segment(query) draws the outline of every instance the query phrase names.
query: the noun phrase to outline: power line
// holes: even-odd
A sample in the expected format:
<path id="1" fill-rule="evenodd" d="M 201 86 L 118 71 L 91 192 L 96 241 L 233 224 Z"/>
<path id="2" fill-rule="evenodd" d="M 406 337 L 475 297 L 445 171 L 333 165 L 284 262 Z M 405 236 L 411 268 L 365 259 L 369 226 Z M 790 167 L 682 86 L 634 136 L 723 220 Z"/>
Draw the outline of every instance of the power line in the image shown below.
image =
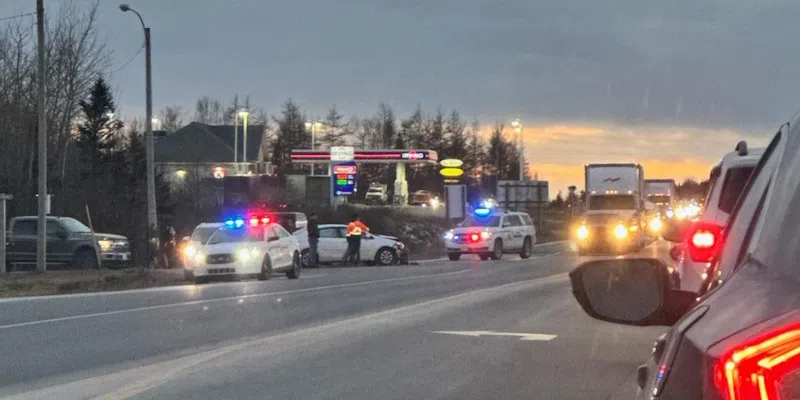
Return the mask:
<path id="1" fill-rule="evenodd" d="M 145 47 L 144 43 L 131 58 L 121 66 L 115 70 L 111 71 L 111 74 L 113 74 L 120 71 L 128 66 L 142 51 Z"/>
<path id="2" fill-rule="evenodd" d="M 31 13 L 20 14 L 7 17 L 0 18 L 0 21 L 10 20 L 13 19 L 20 18 L 28 16 L 33 16 L 37 14 L 34 12 L 29 12 Z"/>

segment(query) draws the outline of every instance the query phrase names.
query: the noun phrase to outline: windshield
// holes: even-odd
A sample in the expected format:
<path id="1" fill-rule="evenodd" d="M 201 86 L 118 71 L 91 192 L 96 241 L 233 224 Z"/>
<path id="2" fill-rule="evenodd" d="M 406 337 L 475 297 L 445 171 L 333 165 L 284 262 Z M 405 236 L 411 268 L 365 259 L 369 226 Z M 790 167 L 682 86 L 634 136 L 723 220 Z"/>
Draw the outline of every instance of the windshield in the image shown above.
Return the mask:
<path id="1" fill-rule="evenodd" d="M 214 233 L 222 227 L 197 227 L 191 237 L 192 241 L 198 242 L 201 244 L 205 244 Z"/>
<path id="2" fill-rule="evenodd" d="M 596 195 L 589 197 L 589 210 L 593 210 L 597 211 L 602 210 L 636 210 L 636 198 L 632 195 Z"/>
<path id="3" fill-rule="evenodd" d="M 671 197 L 667 195 L 651 195 L 649 196 L 648 197 L 648 201 L 654 204 L 667 204 L 671 201 Z"/>
<path id="4" fill-rule="evenodd" d="M 71 218 L 63 218 L 59 220 L 67 230 L 71 232 L 82 233 L 87 233 L 91 232 L 91 229 L 82 223 L 75 219 Z"/>
<path id="5" fill-rule="evenodd" d="M 208 240 L 207 244 L 231 243 L 242 242 L 258 242 L 263 241 L 263 229 L 248 229 L 244 228 L 240 229 L 219 228 Z"/>
<path id="6" fill-rule="evenodd" d="M 491 216 L 480 218 L 470 216 L 464 221 L 459 225 L 462 227 L 494 227 L 499 226 L 500 216 Z"/>

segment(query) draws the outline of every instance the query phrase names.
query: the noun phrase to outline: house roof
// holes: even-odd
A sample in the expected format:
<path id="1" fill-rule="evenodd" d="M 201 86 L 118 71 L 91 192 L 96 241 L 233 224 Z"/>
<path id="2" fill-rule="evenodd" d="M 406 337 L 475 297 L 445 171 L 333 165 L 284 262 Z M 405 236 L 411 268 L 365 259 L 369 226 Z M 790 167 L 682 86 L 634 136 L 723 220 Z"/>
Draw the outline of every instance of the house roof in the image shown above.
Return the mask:
<path id="1" fill-rule="evenodd" d="M 197 122 L 193 122 L 154 143 L 156 162 L 232 162 L 234 158 L 234 125 L 209 125 Z M 247 152 L 247 160 L 256 162 L 264 137 L 265 125 L 248 125 Z M 243 147 L 243 127 L 239 126 L 238 131 L 239 141 L 238 146 L 239 160 L 242 161 Z"/>

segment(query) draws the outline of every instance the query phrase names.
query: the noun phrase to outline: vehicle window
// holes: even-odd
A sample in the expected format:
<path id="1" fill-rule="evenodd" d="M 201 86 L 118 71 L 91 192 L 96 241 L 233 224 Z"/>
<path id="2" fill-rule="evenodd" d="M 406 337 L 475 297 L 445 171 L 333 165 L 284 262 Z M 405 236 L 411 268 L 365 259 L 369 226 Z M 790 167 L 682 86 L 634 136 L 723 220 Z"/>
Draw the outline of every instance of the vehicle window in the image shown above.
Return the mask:
<path id="1" fill-rule="evenodd" d="M 90 233 L 91 229 L 82 223 L 75 219 L 71 218 L 62 218 L 58 220 L 64 228 L 71 232 L 82 233 Z"/>
<path id="2" fill-rule="evenodd" d="M 727 213 L 731 213 L 737 201 L 742 194 L 745 186 L 755 167 L 749 166 L 744 167 L 736 167 L 728 169 L 725 175 L 721 189 L 721 193 L 718 205 L 721 210 Z"/>
<path id="3" fill-rule="evenodd" d="M 708 208 L 709 203 L 711 195 L 714 191 L 715 185 L 719 177 L 721 169 L 721 167 L 718 163 L 712 170 L 710 174 L 709 179 L 708 189 L 706 193 L 705 192 L 705 197 L 703 203 L 704 209 Z"/>
<path id="4" fill-rule="evenodd" d="M 533 224 L 532 220 L 530 216 L 526 214 L 523 214 L 521 217 L 524 224 L 524 225 L 528 226 L 533 225 Z"/>
<path id="5" fill-rule="evenodd" d="M 276 227 L 272 226 L 265 229 L 266 237 L 267 240 L 273 240 L 277 238 L 281 238 L 277 231 Z"/>
<path id="6" fill-rule="evenodd" d="M 46 221 L 46 231 L 47 235 L 53 237 L 58 236 L 59 232 L 62 233 L 67 233 L 63 227 L 58 223 L 55 221 L 50 220 Z"/>
<path id="7" fill-rule="evenodd" d="M 515 227 L 522 226 L 523 224 L 519 216 L 515 215 L 510 215 L 505 217 L 510 226 Z"/>
<path id="8" fill-rule="evenodd" d="M 500 222 L 500 216 L 490 216 L 481 218 L 477 218 L 473 216 L 469 216 L 461 225 L 463 227 L 495 227 L 499 226 Z"/>
<path id="9" fill-rule="evenodd" d="M 340 235 L 339 228 L 324 228 L 319 230 L 320 239 L 321 238 L 338 238 L 342 237 Z"/>
<path id="10" fill-rule="evenodd" d="M 289 232 L 279 226 L 273 226 L 273 228 L 277 234 L 279 238 L 285 238 L 290 236 Z"/>
<path id="11" fill-rule="evenodd" d="M 339 238 L 343 238 L 347 237 L 347 228 L 345 227 L 339 227 L 341 228 L 336 228 L 339 234 L 338 236 Z"/>
<path id="12" fill-rule="evenodd" d="M 194 230 L 190 240 L 204 244 L 209 240 L 209 239 L 220 227 L 199 227 Z"/>
<path id="13" fill-rule="evenodd" d="M 15 235 L 37 235 L 38 230 L 37 225 L 37 220 L 22 220 L 14 222 L 13 233 Z"/>
<path id="14" fill-rule="evenodd" d="M 598 196 L 590 196 L 588 209 L 596 211 L 601 210 L 629 210 L 636 209 L 636 200 L 635 196 L 629 195 L 602 195 Z"/>
<path id="15" fill-rule="evenodd" d="M 241 242 L 258 242 L 263 241 L 263 231 L 259 229 L 249 229 L 243 228 L 237 229 L 219 228 L 209 239 L 207 244 L 232 243 Z"/>

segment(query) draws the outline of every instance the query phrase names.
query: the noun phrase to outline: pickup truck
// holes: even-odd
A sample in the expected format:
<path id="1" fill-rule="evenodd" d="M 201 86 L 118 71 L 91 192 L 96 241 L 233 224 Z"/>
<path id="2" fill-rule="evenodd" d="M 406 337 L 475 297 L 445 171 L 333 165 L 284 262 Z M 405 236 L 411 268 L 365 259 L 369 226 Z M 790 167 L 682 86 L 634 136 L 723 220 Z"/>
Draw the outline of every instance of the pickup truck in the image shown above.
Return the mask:
<path id="1" fill-rule="evenodd" d="M 131 261 L 130 245 L 128 240 L 125 236 L 101 233 L 92 233 L 91 229 L 75 219 L 66 217 L 52 217 L 46 218 L 47 232 L 47 265 L 66 265 L 78 268 L 98 268 L 98 253 L 103 267 L 120 267 L 127 266 Z M 37 251 L 38 218 L 34 216 L 20 216 L 11 219 L 7 239 L 7 264 L 11 266 L 35 264 Z"/>

